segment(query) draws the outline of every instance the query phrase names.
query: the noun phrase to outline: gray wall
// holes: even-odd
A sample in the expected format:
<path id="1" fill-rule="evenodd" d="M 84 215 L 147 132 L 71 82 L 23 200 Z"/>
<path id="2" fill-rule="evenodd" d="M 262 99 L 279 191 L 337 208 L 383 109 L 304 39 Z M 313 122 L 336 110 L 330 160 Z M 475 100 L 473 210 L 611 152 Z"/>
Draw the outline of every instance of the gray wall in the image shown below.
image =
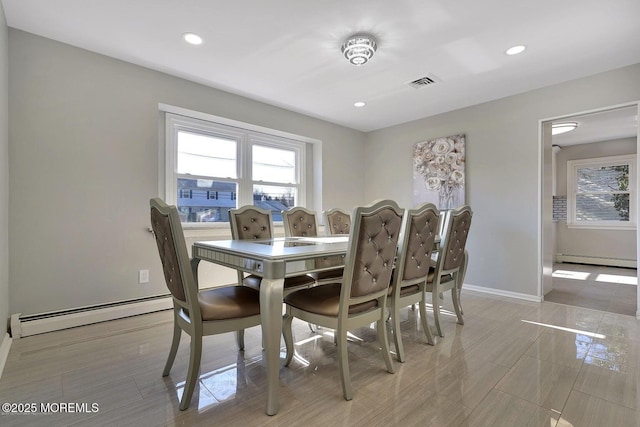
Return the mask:
<path id="1" fill-rule="evenodd" d="M 632 260 L 636 259 L 636 230 L 611 230 L 568 228 L 564 219 L 557 222 L 556 237 L 556 253 L 596 257 L 606 257 Z M 567 196 L 567 161 L 629 154 L 636 154 L 636 138 L 626 138 L 589 144 L 583 144 L 565 147 L 558 152 L 556 159 L 556 194 L 560 196 Z"/>
<path id="2" fill-rule="evenodd" d="M 539 120 L 639 100 L 640 96 L 640 64 L 631 66 L 447 113 L 372 132 L 367 137 L 365 185 L 365 197 L 369 199 L 377 197 L 394 197 L 401 205 L 412 206 L 412 147 L 414 143 L 435 137 L 466 133 L 467 184 L 467 201 L 475 212 L 468 244 L 470 255 L 469 267 L 465 282 L 472 285 L 537 296 L 540 273 L 537 266 L 538 254 L 540 184 L 539 171 Z"/>
<path id="3" fill-rule="evenodd" d="M 467 200 L 475 211 L 469 246 L 472 255 L 466 282 L 473 285 L 537 296 L 538 277 L 539 195 L 539 120 L 640 99 L 640 64 L 365 134 L 15 30 L 9 29 L 9 140 L 10 180 L 9 281 L 11 285 L 9 313 L 35 313 L 165 293 L 160 266 L 148 225 L 148 198 L 158 195 L 158 103 L 165 103 L 323 140 L 323 207 L 348 207 L 382 197 L 394 198 L 403 206 L 412 206 L 412 144 L 429 138 L 462 133 L 467 135 Z M 138 285 L 137 272 L 142 268 L 150 268 L 151 284 Z M 8 293 L 0 282 L 0 297 Z"/>
<path id="4" fill-rule="evenodd" d="M 9 246 L 8 229 L 9 207 L 9 166 L 8 141 L 8 30 L 2 5 L 0 3 L 0 322 L 9 317 Z M 4 322 L 0 330 L 0 342 L 2 341 L 5 331 Z"/>
<path id="5" fill-rule="evenodd" d="M 159 103 L 164 103 L 322 140 L 323 144 L 323 207 L 350 207 L 363 202 L 364 172 L 353 166 L 353 159 L 363 159 L 365 137 L 363 133 L 264 104 L 16 30 L 9 29 L 10 115 L 10 221 L 10 313 L 37 313 L 166 293 L 155 243 L 148 229 L 148 199 L 158 195 Z M 150 284 L 138 285 L 138 269 L 150 268 Z M 228 282 L 236 276 L 227 274 L 206 283 Z"/>

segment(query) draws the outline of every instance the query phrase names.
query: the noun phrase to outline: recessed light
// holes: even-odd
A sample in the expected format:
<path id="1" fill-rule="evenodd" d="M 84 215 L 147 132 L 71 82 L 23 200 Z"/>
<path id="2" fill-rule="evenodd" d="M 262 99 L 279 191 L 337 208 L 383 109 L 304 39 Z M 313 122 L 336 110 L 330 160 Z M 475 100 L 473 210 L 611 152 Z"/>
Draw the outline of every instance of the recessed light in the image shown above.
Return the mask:
<path id="1" fill-rule="evenodd" d="M 198 35 L 194 33 L 184 33 L 183 35 L 183 39 L 188 43 L 194 45 L 199 45 L 203 43 L 203 39 Z"/>
<path id="2" fill-rule="evenodd" d="M 365 102 L 359 101 L 360 102 L 356 102 L 355 101 L 354 106 L 359 108 L 360 107 L 364 107 L 366 105 Z"/>
<path id="3" fill-rule="evenodd" d="M 518 46 L 514 46 L 506 50 L 505 53 L 508 55 L 515 55 L 523 52 L 526 48 L 524 45 L 516 45 Z"/>

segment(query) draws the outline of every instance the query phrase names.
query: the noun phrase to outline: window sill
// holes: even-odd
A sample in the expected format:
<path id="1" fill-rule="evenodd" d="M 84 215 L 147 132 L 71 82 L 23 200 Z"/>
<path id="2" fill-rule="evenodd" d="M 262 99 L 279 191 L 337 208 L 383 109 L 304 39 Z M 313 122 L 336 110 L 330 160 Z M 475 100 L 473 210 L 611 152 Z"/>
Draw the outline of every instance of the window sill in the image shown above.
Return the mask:
<path id="1" fill-rule="evenodd" d="M 620 230 L 620 231 L 627 230 L 636 230 L 636 224 L 627 224 L 623 225 L 615 224 L 605 224 L 601 223 L 589 224 L 567 223 L 567 228 L 578 229 L 584 229 L 607 230 L 611 231 Z"/>

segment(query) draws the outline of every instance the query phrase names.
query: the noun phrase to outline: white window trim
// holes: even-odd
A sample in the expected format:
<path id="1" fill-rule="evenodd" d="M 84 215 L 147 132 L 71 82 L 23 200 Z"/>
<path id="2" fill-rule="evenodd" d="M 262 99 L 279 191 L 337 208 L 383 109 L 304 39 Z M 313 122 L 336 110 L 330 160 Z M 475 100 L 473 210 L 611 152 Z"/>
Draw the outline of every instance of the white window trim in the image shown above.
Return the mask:
<path id="1" fill-rule="evenodd" d="M 295 142 L 309 144 L 307 150 L 314 161 L 308 161 L 303 151 L 299 153 L 301 165 L 306 169 L 306 173 L 299 176 L 301 191 L 299 195 L 298 204 L 317 210 L 321 204 L 321 194 L 314 194 L 319 187 L 314 184 L 314 180 L 321 179 L 322 151 L 322 141 L 312 138 L 281 131 L 196 111 L 160 103 L 158 107 L 161 114 L 161 119 L 164 123 L 159 132 L 159 195 L 165 199 L 168 204 L 176 204 L 177 180 L 176 168 L 177 162 L 177 150 L 175 146 L 177 131 L 176 126 L 187 125 L 189 129 L 194 129 L 194 125 L 201 121 L 207 122 L 206 130 L 209 132 L 218 125 L 224 128 L 225 137 L 228 137 L 229 128 L 236 128 L 240 130 L 237 134 L 248 132 L 262 145 L 269 145 L 269 137 L 285 138 Z M 183 223 L 184 228 L 228 228 L 228 223 Z M 254 203 L 252 199 L 245 200 L 246 196 L 238 198 L 238 206 Z M 241 176 L 246 176 L 246 170 L 242 169 L 238 172 Z M 282 141 L 278 141 L 279 146 L 284 145 Z"/>
<path id="2" fill-rule="evenodd" d="M 637 155 L 633 154 L 629 155 L 625 155 L 583 159 L 567 161 L 567 228 L 595 229 L 628 230 L 635 230 L 637 227 L 637 211 L 636 207 L 637 191 L 636 184 L 637 162 Z M 579 167 L 592 166 L 613 166 L 624 164 L 630 164 L 629 179 L 629 222 L 617 221 L 576 221 L 575 218 L 577 182 L 576 184 L 577 170 Z"/>

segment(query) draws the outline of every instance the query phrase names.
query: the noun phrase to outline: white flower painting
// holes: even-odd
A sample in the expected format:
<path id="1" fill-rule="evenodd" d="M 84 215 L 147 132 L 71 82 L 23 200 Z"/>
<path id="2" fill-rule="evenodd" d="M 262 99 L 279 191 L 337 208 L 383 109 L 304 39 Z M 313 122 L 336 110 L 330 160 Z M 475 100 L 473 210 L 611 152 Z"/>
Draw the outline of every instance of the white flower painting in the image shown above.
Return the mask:
<path id="1" fill-rule="evenodd" d="M 465 203 L 465 134 L 453 135 L 416 143 L 414 147 L 413 160 L 414 204 L 417 205 L 426 202 L 434 203 L 441 211 L 455 208 Z"/>

